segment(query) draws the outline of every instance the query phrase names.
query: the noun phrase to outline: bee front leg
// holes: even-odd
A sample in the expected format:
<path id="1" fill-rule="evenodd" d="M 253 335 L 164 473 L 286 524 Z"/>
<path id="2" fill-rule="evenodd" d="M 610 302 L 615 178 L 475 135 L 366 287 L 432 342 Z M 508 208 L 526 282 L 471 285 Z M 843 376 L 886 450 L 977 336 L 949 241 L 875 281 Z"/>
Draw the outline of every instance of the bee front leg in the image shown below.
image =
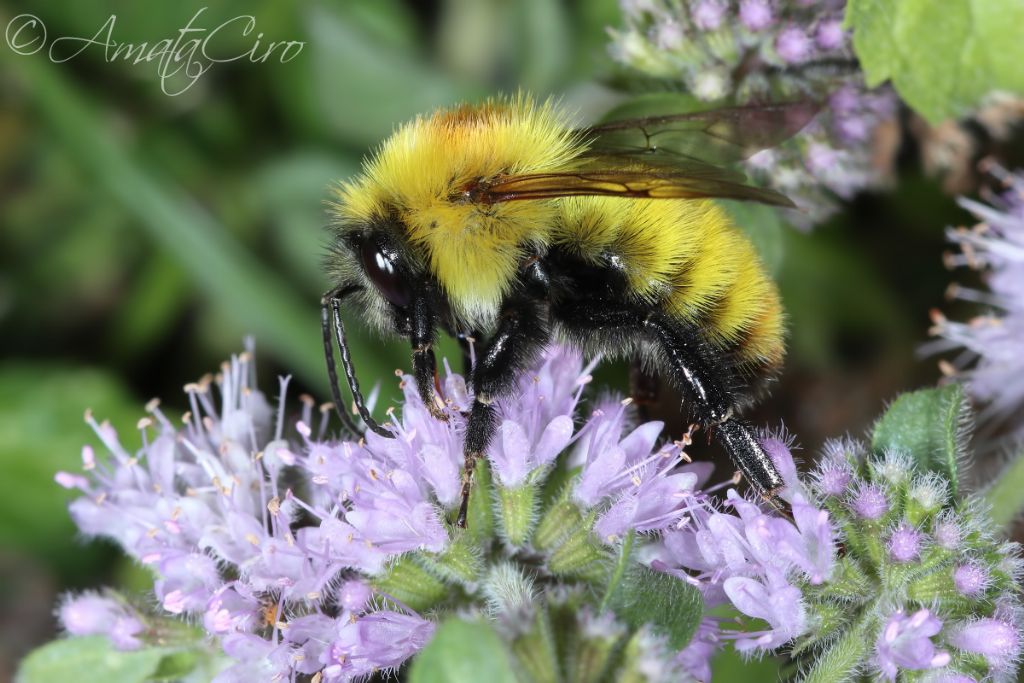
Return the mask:
<path id="1" fill-rule="evenodd" d="M 412 306 L 410 332 L 410 340 L 412 347 L 412 366 L 418 393 L 426 408 L 435 419 L 447 422 L 448 416 L 444 411 L 445 403 L 442 397 L 433 345 L 436 339 L 437 316 L 428 296 L 424 294 L 415 299 Z"/>
<path id="2" fill-rule="evenodd" d="M 515 389 L 517 377 L 533 362 L 550 338 L 544 303 L 537 300 L 520 296 L 505 301 L 496 332 L 487 340 L 472 372 L 474 399 L 468 422 L 464 451 L 465 456 L 460 509 L 457 520 L 458 527 L 465 528 L 476 460 L 483 457 L 497 427 L 497 414 L 494 401 Z"/>

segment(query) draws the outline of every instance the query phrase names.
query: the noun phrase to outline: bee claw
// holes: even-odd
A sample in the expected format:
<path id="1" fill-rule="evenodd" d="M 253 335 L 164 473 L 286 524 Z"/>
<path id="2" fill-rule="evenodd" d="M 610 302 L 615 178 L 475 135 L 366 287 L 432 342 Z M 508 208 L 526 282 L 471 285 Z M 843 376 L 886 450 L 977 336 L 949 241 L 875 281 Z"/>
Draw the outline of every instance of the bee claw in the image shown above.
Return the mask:
<path id="1" fill-rule="evenodd" d="M 445 422 L 449 421 L 449 414 L 445 412 L 442 406 L 439 406 L 437 402 L 432 402 L 427 404 L 428 411 L 432 417 L 440 421 Z"/>

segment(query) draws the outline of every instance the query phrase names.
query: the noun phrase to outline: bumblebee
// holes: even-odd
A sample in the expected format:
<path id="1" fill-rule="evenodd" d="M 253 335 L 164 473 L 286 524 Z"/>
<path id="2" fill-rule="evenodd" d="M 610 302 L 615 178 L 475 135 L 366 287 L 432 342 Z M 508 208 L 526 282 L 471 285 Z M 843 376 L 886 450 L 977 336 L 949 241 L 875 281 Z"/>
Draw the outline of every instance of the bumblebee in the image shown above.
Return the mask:
<path id="1" fill-rule="evenodd" d="M 459 526 L 464 526 L 475 461 L 484 454 L 497 427 L 495 400 L 514 390 L 515 380 L 551 340 L 560 340 L 588 353 L 641 359 L 645 368 L 667 378 L 680 388 L 693 419 L 716 434 L 739 470 L 756 490 L 771 499 L 783 482 L 750 426 L 737 414 L 779 368 L 783 358 L 784 316 L 778 293 L 750 243 L 712 198 L 731 198 L 792 207 L 784 195 L 746 184 L 743 175 L 722 167 L 793 135 L 814 115 L 816 107 L 803 103 L 730 109 L 617 121 L 575 130 L 557 105 L 521 95 L 441 110 L 403 125 L 365 162 L 361 175 L 338 186 L 331 204 L 333 243 L 326 263 L 335 286 L 321 299 L 323 341 L 335 403 L 348 429 L 358 431 L 341 400 L 333 347 L 336 341 L 354 404 L 366 427 L 383 436 L 394 436 L 368 413 L 356 380 L 340 312 L 351 303 L 380 331 L 409 339 L 417 390 L 435 418 L 446 421 L 433 350 L 439 329 L 459 338 L 473 337 L 482 343 L 470 376 L 474 399 L 468 418 Z"/>

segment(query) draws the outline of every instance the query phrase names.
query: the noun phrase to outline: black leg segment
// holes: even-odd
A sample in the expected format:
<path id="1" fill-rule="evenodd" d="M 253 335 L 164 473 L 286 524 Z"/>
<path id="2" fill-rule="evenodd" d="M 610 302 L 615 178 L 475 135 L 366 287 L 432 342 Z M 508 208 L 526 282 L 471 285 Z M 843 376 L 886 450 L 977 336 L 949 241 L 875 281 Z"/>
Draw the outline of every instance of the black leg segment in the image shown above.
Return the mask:
<path id="1" fill-rule="evenodd" d="M 659 364 L 690 401 L 692 412 L 703 425 L 722 436 L 722 443 L 736 466 L 759 493 L 771 499 L 783 485 L 781 477 L 749 425 L 734 416 L 737 401 L 734 391 L 734 377 L 725 363 L 712 355 L 717 352 L 700 337 L 700 332 L 655 310 L 609 305 L 607 301 L 577 300 L 553 308 L 553 319 L 563 327 L 569 336 L 582 342 L 590 335 L 597 334 L 608 340 L 625 342 L 639 334 L 656 346 Z"/>
<path id="2" fill-rule="evenodd" d="M 426 408 L 435 419 L 446 421 L 448 418 L 443 409 L 444 404 L 440 397 L 440 389 L 437 374 L 437 365 L 433 347 L 436 337 L 437 323 L 435 311 L 431 305 L 428 294 L 424 292 L 414 300 L 411 312 L 411 325 L 410 340 L 412 347 L 412 361 L 414 377 L 419 395 Z"/>
<path id="3" fill-rule="evenodd" d="M 347 414 L 340 393 L 330 336 L 331 326 L 333 322 L 334 338 L 338 345 L 343 368 L 356 408 L 367 427 L 379 435 L 388 438 L 394 438 L 394 434 L 377 423 L 371 416 L 361 393 L 355 373 L 341 315 L 341 303 L 344 298 L 357 291 L 358 286 L 333 290 L 324 295 L 321 301 L 321 320 L 324 336 L 325 354 L 335 407 L 345 426 L 357 436 L 362 434 Z"/>
<path id="4" fill-rule="evenodd" d="M 497 330 L 482 349 L 472 373 L 472 380 L 475 397 L 468 422 L 464 452 L 465 456 L 461 503 L 457 521 L 458 526 L 465 527 L 476 459 L 483 456 L 497 428 L 497 414 L 492 402 L 513 390 L 518 376 L 535 358 L 549 339 L 545 305 L 536 299 L 517 297 L 507 301 L 503 308 Z"/>

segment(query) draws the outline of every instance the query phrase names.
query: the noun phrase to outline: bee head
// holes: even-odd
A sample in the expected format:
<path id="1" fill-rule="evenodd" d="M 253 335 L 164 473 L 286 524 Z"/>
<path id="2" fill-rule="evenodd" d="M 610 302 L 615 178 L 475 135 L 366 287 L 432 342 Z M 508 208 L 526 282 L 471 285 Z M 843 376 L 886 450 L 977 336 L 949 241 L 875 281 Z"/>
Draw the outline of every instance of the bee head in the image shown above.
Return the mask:
<path id="1" fill-rule="evenodd" d="M 404 334 L 408 333 L 415 300 L 425 294 L 425 276 L 410 255 L 408 247 L 401 237 L 400 226 L 382 222 L 349 227 L 338 241 L 329 258 L 329 265 L 339 276 L 339 281 L 359 287 L 360 291 L 355 298 L 367 314 L 365 318 L 382 330 Z"/>

